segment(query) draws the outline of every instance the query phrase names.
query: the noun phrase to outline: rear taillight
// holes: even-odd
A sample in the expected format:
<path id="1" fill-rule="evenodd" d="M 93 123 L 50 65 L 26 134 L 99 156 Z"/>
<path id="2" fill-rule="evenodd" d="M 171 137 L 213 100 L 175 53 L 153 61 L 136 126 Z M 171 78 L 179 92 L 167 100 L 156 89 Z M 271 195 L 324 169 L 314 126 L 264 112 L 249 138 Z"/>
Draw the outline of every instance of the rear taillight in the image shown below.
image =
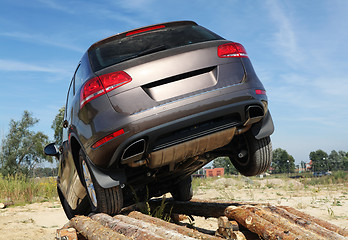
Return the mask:
<path id="1" fill-rule="evenodd" d="M 94 99 L 106 93 L 106 92 L 101 83 L 98 77 L 96 77 L 86 82 L 81 91 L 80 100 L 80 108 L 82 108 L 85 104 Z"/>
<path id="2" fill-rule="evenodd" d="M 247 58 L 248 56 L 246 51 L 242 44 L 233 42 L 229 43 L 227 43 L 219 46 L 218 49 L 218 56 L 221 58 L 230 58 L 241 57 L 245 57 Z"/>
<path id="3" fill-rule="evenodd" d="M 102 75 L 98 77 L 93 78 L 85 83 L 85 84 L 81 90 L 80 99 L 80 108 L 81 108 L 90 101 L 98 97 L 119 87 L 127 83 L 131 82 L 132 78 L 126 73 L 123 71 L 117 71 L 119 72 L 115 72 Z"/>
<path id="4" fill-rule="evenodd" d="M 123 71 L 119 71 L 117 72 L 110 73 L 108 74 L 102 75 L 99 77 L 107 93 L 108 92 L 109 92 L 116 88 L 117 88 L 127 83 L 131 82 L 132 78 L 125 72 Z"/>

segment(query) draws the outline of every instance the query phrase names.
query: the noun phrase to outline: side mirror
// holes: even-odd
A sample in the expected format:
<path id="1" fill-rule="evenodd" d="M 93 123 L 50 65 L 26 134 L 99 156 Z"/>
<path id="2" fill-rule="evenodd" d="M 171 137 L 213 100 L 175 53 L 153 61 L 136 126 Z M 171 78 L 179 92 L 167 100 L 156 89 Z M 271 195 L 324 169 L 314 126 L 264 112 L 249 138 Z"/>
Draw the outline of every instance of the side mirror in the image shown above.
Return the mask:
<path id="1" fill-rule="evenodd" d="M 51 143 L 47 145 L 44 149 L 44 153 L 49 156 L 54 156 L 58 158 L 60 153 L 59 152 L 59 151 L 56 145 L 54 144 L 56 143 Z"/>

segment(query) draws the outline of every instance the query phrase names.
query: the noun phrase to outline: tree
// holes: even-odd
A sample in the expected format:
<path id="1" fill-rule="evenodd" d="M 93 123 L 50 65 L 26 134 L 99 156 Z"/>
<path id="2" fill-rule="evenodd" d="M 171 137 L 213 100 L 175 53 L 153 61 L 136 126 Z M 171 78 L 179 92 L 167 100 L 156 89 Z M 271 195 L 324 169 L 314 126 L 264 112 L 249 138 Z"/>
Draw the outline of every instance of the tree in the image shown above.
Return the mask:
<path id="1" fill-rule="evenodd" d="M 342 156 L 342 166 L 341 170 L 348 171 L 348 152 L 346 153 Z M 339 151 L 340 156 L 342 152 L 343 153 L 344 153 L 343 151 Z"/>
<path id="2" fill-rule="evenodd" d="M 51 127 L 54 131 L 54 138 L 57 145 L 62 145 L 62 136 L 63 126 L 64 116 L 65 108 L 64 106 L 60 108 L 58 114 L 56 115 L 54 120 L 51 126 Z"/>
<path id="3" fill-rule="evenodd" d="M 287 151 L 283 149 L 279 148 L 278 148 L 274 150 L 273 151 L 273 159 L 271 167 L 273 168 L 273 173 L 287 173 L 294 172 L 295 170 L 295 161 L 293 157 L 287 153 Z"/>
<path id="4" fill-rule="evenodd" d="M 319 150 L 311 152 L 309 156 L 310 160 L 312 160 L 312 170 L 315 172 L 320 172 L 330 170 L 329 167 L 330 167 L 328 163 L 328 154 L 324 151 L 319 149 Z"/>
<path id="5" fill-rule="evenodd" d="M 342 158 L 345 154 L 346 153 L 340 154 L 336 152 L 338 151 L 332 150 L 330 154 L 328 156 L 327 160 L 328 170 L 335 171 L 340 170 L 343 164 L 343 158 Z"/>
<path id="6" fill-rule="evenodd" d="M 238 172 L 233 165 L 228 157 L 219 157 L 215 159 L 214 160 L 212 166 L 215 168 L 224 168 L 225 175 L 226 174 L 238 174 Z"/>
<path id="7" fill-rule="evenodd" d="M 48 143 L 48 136 L 40 132 L 30 131 L 30 128 L 34 126 L 39 120 L 32 117 L 32 114 L 25 110 L 20 121 L 14 121 L 13 118 L 10 122 L 10 128 L 9 132 L 2 142 L 0 159 L 1 173 L 5 175 L 10 174 L 20 173 L 28 174 L 35 166 L 35 165 L 44 161 L 48 161 L 52 162 L 52 158 L 44 156 L 43 150 L 44 146 Z"/>
<path id="8" fill-rule="evenodd" d="M 57 176 L 58 172 L 58 168 L 56 167 L 57 168 L 52 168 L 44 167 L 46 168 L 39 167 L 35 169 L 35 176 L 38 177 L 48 177 Z"/>

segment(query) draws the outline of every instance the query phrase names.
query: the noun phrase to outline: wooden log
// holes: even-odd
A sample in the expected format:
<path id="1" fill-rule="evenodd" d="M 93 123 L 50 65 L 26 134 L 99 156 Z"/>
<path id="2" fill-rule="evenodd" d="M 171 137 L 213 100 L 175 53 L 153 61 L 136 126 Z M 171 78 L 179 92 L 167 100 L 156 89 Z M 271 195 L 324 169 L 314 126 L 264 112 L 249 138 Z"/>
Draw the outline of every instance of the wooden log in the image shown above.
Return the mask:
<path id="1" fill-rule="evenodd" d="M 279 206 L 279 207 L 284 209 L 290 213 L 291 213 L 308 221 L 314 222 L 319 225 L 329 230 L 337 233 L 343 236 L 348 237 L 348 230 L 346 229 L 341 228 L 326 221 L 312 216 L 310 215 L 295 209 L 291 207 L 285 206 Z"/>
<path id="2" fill-rule="evenodd" d="M 124 222 L 118 219 L 116 219 L 108 215 L 103 213 L 99 213 L 91 216 L 92 219 L 111 229 L 132 239 L 142 240 L 143 239 L 163 240 L 166 239 L 162 237 L 151 231 L 148 231 L 144 229 Z"/>
<path id="3" fill-rule="evenodd" d="M 292 222 L 301 226 L 321 236 L 325 239 L 340 240 L 348 240 L 345 237 L 335 232 L 329 230 L 319 225 L 314 222 L 309 221 L 293 214 L 282 208 L 280 208 L 272 206 L 266 206 L 269 210 L 278 214 L 282 217 L 287 219 Z"/>
<path id="4" fill-rule="evenodd" d="M 267 240 L 276 240 L 280 239 L 285 240 L 292 240 L 298 238 L 293 233 L 286 231 L 285 232 L 280 228 L 276 226 L 270 222 L 262 218 L 248 209 L 244 209 L 240 207 L 231 206 L 226 208 L 225 215 L 230 219 L 234 219 L 248 229 L 253 232 L 257 234 Z"/>
<path id="5" fill-rule="evenodd" d="M 190 215 L 206 217 L 207 218 L 212 217 L 217 218 L 224 215 L 225 209 L 229 206 L 240 206 L 248 204 L 249 205 L 256 205 L 256 203 L 236 202 L 235 201 L 225 202 L 206 201 L 200 200 L 193 200 L 186 202 L 175 201 L 171 199 L 166 200 L 165 212 L 169 213 L 170 211 L 173 213 L 183 214 Z M 151 209 L 154 209 L 162 204 L 161 199 L 156 199 L 154 200 L 150 200 L 149 203 Z"/>
<path id="6" fill-rule="evenodd" d="M 78 240 L 78 235 L 77 237 L 76 229 L 74 228 L 69 228 L 67 229 L 57 229 L 56 236 L 56 238 L 54 239 L 61 240 L 63 239 L 68 240 Z"/>
<path id="7" fill-rule="evenodd" d="M 239 231 L 239 226 L 237 222 L 235 221 L 231 221 L 225 216 L 223 216 L 218 218 L 218 229 L 216 233 L 217 236 L 221 236 L 227 239 L 240 240 L 246 240 L 244 234 Z"/>
<path id="8" fill-rule="evenodd" d="M 86 238 L 89 240 L 103 240 L 107 239 L 124 240 L 129 240 L 131 239 L 123 235 L 113 231 L 97 222 L 87 217 L 83 216 L 76 216 L 70 220 L 63 228 L 74 228 L 81 234 Z"/>
<path id="9" fill-rule="evenodd" d="M 288 231 L 293 233 L 297 236 L 301 236 L 301 239 L 305 240 L 320 239 L 324 239 L 324 238 L 312 232 L 298 226 L 298 225 L 294 224 L 283 218 L 278 215 L 272 213 L 272 212 L 268 211 L 260 206 L 252 206 L 254 207 L 246 206 L 242 206 L 243 209 L 247 209 L 252 212 L 256 214 L 262 218 L 270 222 L 284 231 Z"/>
<path id="10" fill-rule="evenodd" d="M 236 240 L 247 240 L 246 236 L 241 232 L 239 231 L 233 231 L 231 235 L 231 239 Z"/>
<path id="11" fill-rule="evenodd" d="M 156 224 L 143 221 L 137 219 L 122 215 L 117 215 L 113 217 L 127 224 L 133 225 L 143 229 L 147 231 L 151 231 L 166 239 L 175 240 L 179 240 L 183 239 L 187 240 L 191 240 L 195 239 L 195 238 L 182 234 L 176 231 L 158 226 Z"/>
<path id="12" fill-rule="evenodd" d="M 233 231 L 239 231 L 239 226 L 237 222 L 235 221 L 230 221 L 226 216 L 222 216 L 218 218 L 218 227 L 220 228 L 231 229 Z"/>
<path id="13" fill-rule="evenodd" d="M 191 237 L 200 239 L 205 240 L 219 240 L 220 238 L 199 232 L 195 230 L 187 228 L 188 227 L 181 226 L 167 222 L 158 218 L 155 218 L 148 215 L 146 215 L 136 211 L 131 212 L 127 215 L 132 218 L 147 222 L 155 225 L 159 227 L 172 230 L 184 235 Z"/>

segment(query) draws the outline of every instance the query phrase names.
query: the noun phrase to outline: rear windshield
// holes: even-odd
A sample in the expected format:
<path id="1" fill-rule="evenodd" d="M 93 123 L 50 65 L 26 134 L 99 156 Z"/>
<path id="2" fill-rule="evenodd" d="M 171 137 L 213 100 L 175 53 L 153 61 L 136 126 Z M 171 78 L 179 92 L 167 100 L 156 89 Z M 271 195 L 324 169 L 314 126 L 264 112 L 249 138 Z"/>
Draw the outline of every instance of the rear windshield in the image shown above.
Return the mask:
<path id="1" fill-rule="evenodd" d="M 93 70 L 97 71 L 109 66 L 141 56 L 164 50 L 183 46 L 202 42 L 223 39 L 223 38 L 208 30 L 198 25 L 187 25 L 183 26 L 168 27 L 156 30 L 129 36 L 123 38 L 111 39 L 107 42 L 104 41 L 103 44 L 95 46 L 89 50 L 89 55 L 92 65 Z"/>

